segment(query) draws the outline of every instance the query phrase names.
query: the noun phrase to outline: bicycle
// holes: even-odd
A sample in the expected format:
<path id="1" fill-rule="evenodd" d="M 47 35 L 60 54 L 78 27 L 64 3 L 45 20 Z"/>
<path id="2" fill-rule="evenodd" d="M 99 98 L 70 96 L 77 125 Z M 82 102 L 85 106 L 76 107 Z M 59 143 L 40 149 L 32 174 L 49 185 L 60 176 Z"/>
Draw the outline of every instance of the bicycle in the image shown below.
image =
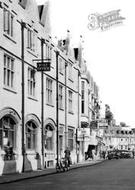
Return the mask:
<path id="1" fill-rule="evenodd" d="M 65 158 L 61 158 L 56 164 L 56 171 L 59 172 L 63 172 L 68 171 L 70 166 L 68 160 Z"/>

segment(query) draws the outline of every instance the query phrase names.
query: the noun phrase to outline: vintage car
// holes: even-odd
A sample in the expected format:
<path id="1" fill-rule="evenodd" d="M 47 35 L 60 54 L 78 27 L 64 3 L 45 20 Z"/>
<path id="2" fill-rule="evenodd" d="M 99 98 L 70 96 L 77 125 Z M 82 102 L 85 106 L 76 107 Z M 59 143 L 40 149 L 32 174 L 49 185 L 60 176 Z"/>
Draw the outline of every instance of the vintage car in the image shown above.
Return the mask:
<path id="1" fill-rule="evenodd" d="M 114 159 L 119 159 L 120 157 L 120 155 L 118 151 L 112 150 L 113 151 L 108 151 L 108 153 L 107 157 L 109 160 Z"/>
<path id="2" fill-rule="evenodd" d="M 131 151 L 125 150 L 119 150 L 120 156 L 120 158 L 132 158 L 133 156 Z"/>

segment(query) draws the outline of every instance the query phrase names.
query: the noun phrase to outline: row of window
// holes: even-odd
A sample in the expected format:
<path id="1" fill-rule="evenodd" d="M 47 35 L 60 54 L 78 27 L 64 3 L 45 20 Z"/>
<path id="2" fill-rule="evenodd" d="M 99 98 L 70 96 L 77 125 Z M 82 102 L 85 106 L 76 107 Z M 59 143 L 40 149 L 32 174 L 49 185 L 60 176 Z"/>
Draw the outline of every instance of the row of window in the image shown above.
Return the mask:
<path id="1" fill-rule="evenodd" d="M 14 17 L 13 13 L 6 8 L 3 8 L 3 13 L 4 23 L 3 21 L 4 25 L 3 27 L 4 29 L 4 33 L 9 36 L 13 38 L 14 36 Z M 35 52 L 36 54 L 37 48 L 37 31 L 33 29 L 29 26 L 27 26 L 27 48 L 33 52 Z M 46 59 L 51 59 L 52 57 L 52 48 L 49 44 L 45 44 L 45 55 Z M 59 72 L 63 74 L 65 65 L 62 58 L 59 58 Z M 73 76 L 72 78 L 72 65 L 70 62 L 68 65 L 68 71 L 69 77 L 72 81 Z"/>
<path id="2" fill-rule="evenodd" d="M 12 146 L 15 150 L 16 146 L 16 124 L 12 118 L 5 116 L 0 121 L 0 146 L 2 149 L 6 146 Z M 37 126 L 31 121 L 27 121 L 25 130 L 26 129 L 25 133 L 26 137 L 26 149 L 30 150 L 34 150 L 36 149 L 37 137 Z M 48 150 L 53 150 L 54 148 L 54 132 L 53 128 L 49 125 L 47 125 L 46 128 L 46 133 L 47 131 L 51 132 L 52 135 L 48 137 L 46 136 L 45 148 Z M 74 130 L 69 128 L 68 131 L 68 145 L 71 151 L 72 149 L 73 151 L 74 134 Z M 63 136 L 59 136 L 60 140 L 61 139 L 60 143 L 60 147 L 62 147 L 63 141 Z"/>
<path id="3" fill-rule="evenodd" d="M 116 133 L 119 134 L 133 134 L 133 131 L 129 131 L 117 130 Z"/>
<path id="4" fill-rule="evenodd" d="M 4 7 L 3 10 L 3 29 L 5 34 L 9 36 L 9 37 L 14 39 L 15 33 L 14 35 L 15 25 L 15 21 L 13 12 L 11 12 L 11 11 L 6 8 L 8 7 Z M 30 50 L 34 53 L 38 52 L 37 51 L 37 31 L 33 29 L 33 28 L 28 25 L 27 26 L 27 46 L 28 50 Z M 45 53 L 46 59 L 51 59 L 51 53 L 52 49 L 49 44 L 45 44 Z"/>
<path id="5" fill-rule="evenodd" d="M 9 88 L 14 89 L 15 74 L 14 59 L 8 55 L 6 54 L 4 54 L 4 69 L 3 73 L 4 79 L 3 78 L 4 83 L 4 87 L 5 86 Z M 32 68 L 29 67 L 28 70 L 28 95 L 36 98 L 36 71 Z M 50 105 L 53 105 L 53 80 L 49 78 L 46 78 L 46 103 Z M 63 90 L 63 86 L 61 85 L 59 85 L 59 108 L 62 109 L 64 108 L 64 103 Z M 73 93 L 70 89 L 68 92 L 68 104 L 69 112 L 73 112 Z"/>

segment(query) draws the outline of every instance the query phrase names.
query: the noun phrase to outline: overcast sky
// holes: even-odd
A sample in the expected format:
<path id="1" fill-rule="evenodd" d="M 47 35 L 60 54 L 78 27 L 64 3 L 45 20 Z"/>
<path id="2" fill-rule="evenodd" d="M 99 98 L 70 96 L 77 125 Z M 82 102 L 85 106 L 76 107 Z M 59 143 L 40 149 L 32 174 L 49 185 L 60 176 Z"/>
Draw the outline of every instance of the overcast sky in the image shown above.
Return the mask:
<path id="1" fill-rule="evenodd" d="M 72 39 L 76 44 L 79 40 L 79 36 L 82 35 L 84 39 L 84 57 L 87 62 L 87 66 L 99 88 L 100 100 L 103 101 L 103 104 L 109 104 L 112 111 L 117 122 L 118 123 L 122 121 L 131 126 L 131 127 L 135 127 L 135 87 L 134 83 L 135 79 L 135 69 L 134 71 L 135 59 L 134 47 L 135 41 L 135 20 L 134 1 L 122 0 L 51 0 L 51 16 L 52 34 L 60 38 L 66 35 L 66 30 L 69 29 L 71 33 Z M 117 10 L 120 9 L 120 15 L 126 18 L 121 26 L 113 27 L 106 31 L 102 31 L 98 29 L 94 31 L 90 31 L 87 26 L 89 22 L 88 18 L 89 14 L 96 13 L 103 14 L 113 10 Z M 38 4 L 47 1 L 45 0 L 37 0 Z"/>

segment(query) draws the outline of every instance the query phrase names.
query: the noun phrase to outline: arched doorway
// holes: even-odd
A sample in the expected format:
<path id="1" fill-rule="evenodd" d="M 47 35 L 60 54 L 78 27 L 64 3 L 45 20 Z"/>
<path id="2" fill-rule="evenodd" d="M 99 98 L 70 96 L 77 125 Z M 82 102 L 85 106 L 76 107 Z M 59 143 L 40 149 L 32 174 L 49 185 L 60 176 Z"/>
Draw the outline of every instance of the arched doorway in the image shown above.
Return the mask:
<path id="1" fill-rule="evenodd" d="M 41 136 L 40 125 L 41 125 L 40 121 L 36 115 L 34 114 L 28 114 L 25 119 L 26 123 L 25 124 L 25 146 L 26 152 L 24 165 L 25 169 L 25 171 L 29 171 L 34 170 L 41 169 Z"/>
<path id="2" fill-rule="evenodd" d="M 0 119 L 0 143 L 1 149 L 5 150 L 5 153 L 4 160 L 12 160 L 13 158 L 13 149 L 17 148 L 16 147 L 16 124 L 14 120 L 8 115 L 5 116 Z M 8 152 L 8 146 L 11 149 L 12 146 L 12 151 Z"/>
<path id="3" fill-rule="evenodd" d="M 26 151 L 27 153 L 33 151 L 31 152 L 36 152 L 40 153 L 40 149 L 41 149 L 39 145 L 40 143 L 41 145 L 40 140 L 41 139 L 40 132 L 40 125 L 41 125 L 40 121 L 36 115 L 34 114 L 28 114 L 25 119 L 26 123 L 25 121 L 25 137 Z"/>
<path id="4" fill-rule="evenodd" d="M 9 146 L 13 148 L 15 150 L 17 149 L 17 145 L 18 141 L 17 143 L 18 127 L 19 123 L 21 120 L 19 116 L 15 110 L 11 108 L 4 108 L 4 109 L 0 111 L 0 146 L 2 150 L 5 150 L 6 147 Z"/>
<path id="5" fill-rule="evenodd" d="M 19 125 L 21 120 L 19 116 L 15 110 L 11 108 L 5 108 L 1 110 L 0 111 L 0 146 L 1 150 L 0 159 L 1 159 L 0 166 L 1 169 L 0 172 L 0 174 L 2 170 L 3 175 L 4 174 L 13 173 L 18 172 L 16 171 L 20 168 L 17 168 L 18 156 L 16 155 L 18 155 L 21 148 L 20 147 L 21 143 L 19 129 Z"/>
<path id="6" fill-rule="evenodd" d="M 54 147 L 54 145 L 53 141 L 54 137 L 53 138 L 54 134 L 54 128 L 49 124 L 47 124 L 45 128 L 45 138 L 46 136 L 45 140 L 46 138 L 45 147 L 47 151 L 53 151 Z"/>

